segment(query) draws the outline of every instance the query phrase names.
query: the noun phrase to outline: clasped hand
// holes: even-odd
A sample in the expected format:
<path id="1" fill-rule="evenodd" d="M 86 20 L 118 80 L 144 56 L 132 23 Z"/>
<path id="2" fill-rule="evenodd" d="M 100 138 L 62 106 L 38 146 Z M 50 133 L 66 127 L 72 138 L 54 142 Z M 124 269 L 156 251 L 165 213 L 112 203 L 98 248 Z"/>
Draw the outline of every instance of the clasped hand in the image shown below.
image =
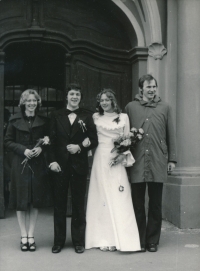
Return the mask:
<path id="1" fill-rule="evenodd" d="M 69 144 L 71 145 L 67 145 L 66 147 L 68 151 L 72 154 L 74 154 L 80 150 L 79 147 L 79 145 Z"/>
<path id="2" fill-rule="evenodd" d="M 31 149 L 33 150 L 27 149 L 25 150 L 24 155 L 29 159 L 33 158 L 34 157 L 38 157 L 42 151 L 42 148 L 41 147 L 37 147 L 35 148 Z"/>
<path id="3" fill-rule="evenodd" d="M 126 155 L 124 154 L 119 154 L 118 156 L 112 159 L 111 160 L 109 164 L 111 167 L 120 163 L 122 163 L 122 162 L 126 157 Z"/>

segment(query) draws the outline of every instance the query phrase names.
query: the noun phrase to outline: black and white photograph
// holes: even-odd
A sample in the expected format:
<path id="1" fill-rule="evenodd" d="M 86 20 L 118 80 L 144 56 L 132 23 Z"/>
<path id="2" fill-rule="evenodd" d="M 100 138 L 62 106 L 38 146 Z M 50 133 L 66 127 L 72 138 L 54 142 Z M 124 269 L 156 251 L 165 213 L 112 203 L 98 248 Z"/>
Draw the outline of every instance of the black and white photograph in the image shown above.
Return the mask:
<path id="1" fill-rule="evenodd" d="M 200 0 L 0 0 L 0 271 L 123 271 L 200 271 L 200 120 Z"/>

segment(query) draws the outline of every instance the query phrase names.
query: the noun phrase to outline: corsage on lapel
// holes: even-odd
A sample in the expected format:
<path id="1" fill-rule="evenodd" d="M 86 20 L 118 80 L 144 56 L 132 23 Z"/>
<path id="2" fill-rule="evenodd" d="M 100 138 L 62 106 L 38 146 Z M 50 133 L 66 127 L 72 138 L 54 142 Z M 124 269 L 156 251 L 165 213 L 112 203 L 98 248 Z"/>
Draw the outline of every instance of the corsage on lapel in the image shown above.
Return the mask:
<path id="1" fill-rule="evenodd" d="M 86 124 L 82 121 L 84 120 L 79 120 L 78 123 L 80 124 L 80 128 L 81 127 L 83 132 L 87 131 Z"/>

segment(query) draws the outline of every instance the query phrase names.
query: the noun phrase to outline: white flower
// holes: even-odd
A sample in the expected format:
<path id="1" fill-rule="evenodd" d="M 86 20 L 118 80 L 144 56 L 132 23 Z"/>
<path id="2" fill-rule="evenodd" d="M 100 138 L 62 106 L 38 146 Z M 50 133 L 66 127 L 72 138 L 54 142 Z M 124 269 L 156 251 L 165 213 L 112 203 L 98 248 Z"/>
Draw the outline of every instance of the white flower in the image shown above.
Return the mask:
<path id="1" fill-rule="evenodd" d="M 45 145 L 50 144 L 50 140 L 48 136 L 45 136 L 43 139 L 43 145 Z"/>
<path id="2" fill-rule="evenodd" d="M 132 129 L 131 127 L 131 132 L 136 133 L 137 133 L 137 129 L 133 127 Z"/>
<path id="3" fill-rule="evenodd" d="M 78 123 L 79 123 L 81 128 L 82 128 L 82 129 L 84 133 L 84 129 L 87 130 L 86 125 L 82 120 L 79 120 Z"/>
<path id="4" fill-rule="evenodd" d="M 142 135 L 141 134 L 137 134 L 138 139 L 141 140 L 142 139 Z"/>
<path id="5" fill-rule="evenodd" d="M 129 139 L 128 139 L 124 140 L 124 141 L 120 143 L 120 145 L 127 146 L 131 145 L 131 140 Z"/>
<path id="6" fill-rule="evenodd" d="M 137 131 L 142 135 L 144 134 L 144 130 L 141 128 Z"/>

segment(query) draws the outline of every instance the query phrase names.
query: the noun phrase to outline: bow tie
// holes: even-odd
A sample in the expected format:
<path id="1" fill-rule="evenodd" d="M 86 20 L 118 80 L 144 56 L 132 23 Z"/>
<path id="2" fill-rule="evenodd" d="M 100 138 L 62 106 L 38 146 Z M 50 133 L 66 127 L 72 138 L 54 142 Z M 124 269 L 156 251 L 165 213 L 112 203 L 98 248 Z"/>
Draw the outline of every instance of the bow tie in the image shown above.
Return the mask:
<path id="1" fill-rule="evenodd" d="M 66 115 L 68 115 L 72 113 L 78 114 L 80 111 L 79 107 L 78 109 L 77 109 L 73 111 L 72 111 L 68 109 L 66 109 Z"/>

